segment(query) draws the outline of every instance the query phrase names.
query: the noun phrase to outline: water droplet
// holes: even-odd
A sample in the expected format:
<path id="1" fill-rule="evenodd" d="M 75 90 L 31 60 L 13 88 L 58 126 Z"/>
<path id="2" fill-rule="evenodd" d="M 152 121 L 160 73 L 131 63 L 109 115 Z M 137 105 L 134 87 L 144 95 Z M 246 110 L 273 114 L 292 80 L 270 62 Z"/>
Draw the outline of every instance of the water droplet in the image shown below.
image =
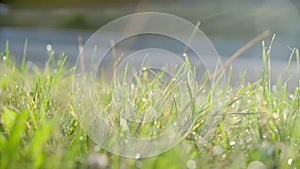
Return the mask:
<path id="1" fill-rule="evenodd" d="M 172 81 L 175 82 L 176 80 L 176 78 L 172 78 Z"/>
<path id="2" fill-rule="evenodd" d="M 289 160 L 288 158 L 288 165 L 292 165 L 293 161 L 294 160 L 290 158 Z"/>
<path id="3" fill-rule="evenodd" d="M 51 44 L 47 44 L 46 49 L 48 50 L 46 51 L 51 51 L 52 49 L 52 48 Z"/>
<path id="4" fill-rule="evenodd" d="M 214 153 L 215 156 L 223 154 L 224 150 L 222 147 L 223 146 L 218 145 L 216 147 L 215 145 L 213 149 Z"/>
<path id="5" fill-rule="evenodd" d="M 58 67 L 59 66 L 63 63 L 62 60 L 58 60 L 57 63 Z M 64 54 L 63 53 L 63 55 L 64 55 Z"/>
<path id="6" fill-rule="evenodd" d="M 142 162 L 139 160 L 137 160 L 135 165 L 136 165 L 137 168 L 141 168 L 142 166 Z"/>
<path id="7" fill-rule="evenodd" d="M 79 139 L 80 140 L 82 141 L 83 140 L 83 136 L 80 136 Z"/>
<path id="8" fill-rule="evenodd" d="M 145 102 L 146 102 L 146 98 L 142 98 L 142 101 Z"/>
<path id="9" fill-rule="evenodd" d="M 235 146 L 236 144 L 236 142 L 234 141 L 230 141 L 229 145 L 230 143 L 230 146 Z"/>
<path id="10" fill-rule="evenodd" d="M 131 89 L 134 89 L 135 87 L 135 85 L 133 84 L 131 84 Z"/>
<path id="11" fill-rule="evenodd" d="M 292 99 L 295 97 L 292 95 L 288 96 Z"/>
<path id="12" fill-rule="evenodd" d="M 3 61 L 7 60 L 6 59 L 6 56 L 3 56 Z"/>
<path id="13" fill-rule="evenodd" d="M 273 113 L 273 117 L 274 119 L 278 119 L 279 117 L 280 116 L 276 113 Z"/>
<path id="14" fill-rule="evenodd" d="M 143 67 L 142 70 L 145 71 L 148 69 L 145 67 Z"/>
<path id="15" fill-rule="evenodd" d="M 155 93 L 151 90 L 148 95 L 151 96 Z"/>
<path id="16" fill-rule="evenodd" d="M 138 153 L 136 155 L 135 153 L 135 158 L 138 159 L 142 156 Z"/>
<path id="17" fill-rule="evenodd" d="M 265 164 L 260 161 L 253 161 L 248 165 L 247 169 L 266 169 L 266 166 L 264 165 Z"/>
<path id="18" fill-rule="evenodd" d="M 96 152 L 100 151 L 100 147 L 99 146 L 95 146 L 94 149 L 95 153 Z"/>
<path id="19" fill-rule="evenodd" d="M 187 168 L 190 169 L 195 169 L 196 168 L 196 164 L 194 160 L 188 160 L 187 163 Z"/>

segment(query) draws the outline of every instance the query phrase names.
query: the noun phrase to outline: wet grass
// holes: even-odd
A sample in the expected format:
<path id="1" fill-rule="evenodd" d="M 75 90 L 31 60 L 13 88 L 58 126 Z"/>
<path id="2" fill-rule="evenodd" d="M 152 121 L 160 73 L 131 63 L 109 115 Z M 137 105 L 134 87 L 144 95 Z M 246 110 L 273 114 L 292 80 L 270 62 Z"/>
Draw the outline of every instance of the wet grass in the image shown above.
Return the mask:
<path id="1" fill-rule="evenodd" d="M 206 140 L 200 139 L 204 132 L 200 130 L 203 123 L 200 118 L 193 123 L 192 131 L 187 134 L 183 141 L 172 149 L 158 156 L 144 159 L 132 159 L 120 157 L 105 151 L 95 144 L 82 128 L 77 117 L 78 110 L 73 100 L 74 94 L 72 90 L 73 68 L 69 69 L 64 66 L 66 59 L 63 55 L 56 59 L 50 56 L 43 69 L 33 65 L 26 65 L 24 60 L 23 64 L 17 65 L 10 60 L 8 44 L 6 51 L 1 52 L 0 71 L 0 163 L 0 168 L 125 168 L 257 168 L 261 167 L 268 168 L 300 168 L 300 79 L 297 87 L 292 90 L 287 89 L 288 81 L 284 81 L 279 77 L 276 85 L 270 86 L 270 49 L 263 42 L 262 59 L 263 65 L 261 78 L 253 83 L 244 83 L 242 78 L 239 85 L 233 88 L 229 86 L 211 89 L 226 97 L 220 99 L 216 99 L 207 107 L 203 109 L 203 104 L 192 97 L 188 98 L 193 102 L 193 112 L 209 112 L 218 106 L 219 114 L 216 128 Z M 110 105 L 114 89 L 107 84 L 102 84 L 101 97 L 103 105 Z M 299 52 L 295 49 L 291 55 L 291 60 L 296 60 L 299 64 Z M 230 84 L 231 69 L 227 69 L 227 83 Z M 129 130 L 135 128 L 140 126 L 128 126 Z M 139 108 L 144 110 L 143 103 Z M 143 85 L 144 81 L 140 81 L 139 85 Z M 206 100 L 211 101 L 208 94 Z M 146 134 L 139 130 L 140 134 Z M 299 69 L 296 76 L 300 74 Z"/>

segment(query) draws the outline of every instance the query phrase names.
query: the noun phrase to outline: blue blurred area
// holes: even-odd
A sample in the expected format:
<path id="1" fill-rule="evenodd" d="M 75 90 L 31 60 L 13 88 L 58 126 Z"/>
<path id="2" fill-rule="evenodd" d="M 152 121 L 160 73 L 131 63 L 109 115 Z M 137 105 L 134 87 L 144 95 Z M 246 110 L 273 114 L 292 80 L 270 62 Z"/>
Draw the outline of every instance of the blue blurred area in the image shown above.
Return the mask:
<path id="1" fill-rule="evenodd" d="M 111 1 L 82 0 L 78 1 L 43 1 L 31 0 L 27 1 L 9 0 L 2 0 L 0 6 L 0 52 L 5 49 L 6 40 L 8 40 L 12 56 L 19 62 L 23 54 L 24 41 L 28 38 L 27 60 L 36 63 L 43 63 L 47 58 L 47 53 L 46 46 L 49 44 L 55 51 L 56 56 L 63 52 L 68 56 L 68 60 L 71 65 L 74 63 L 78 55 L 78 36 L 82 37 L 83 43 L 97 30 L 107 23 L 125 15 L 140 12 L 161 12 L 173 14 L 183 18 L 193 23 L 200 21 L 200 28 L 209 38 L 224 61 L 237 50 L 260 33 L 266 30 L 271 30 L 271 35 L 264 39 L 269 45 L 273 33 L 278 35 L 272 49 L 272 60 L 277 61 L 274 71 L 285 66 L 293 48 L 300 48 L 300 18 L 299 13 L 300 1 L 296 0 L 221 0 L 189 0 L 185 1 L 181 0 L 171 1 L 170 0 L 158 1 L 121 0 Z M 261 43 L 256 43 L 239 57 L 233 64 L 240 72 L 244 69 L 260 73 L 261 53 Z M 167 44 L 163 43 L 155 45 L 159 46 L 172 46 L 171 42 Z M 293 58 L 292 63 L 297 62 Z"/>
<path id="2" fill-rule="evenodd" d="M 177 0 L 173 1 L 167 0 L 158 1 L 148 0 L 115 0 L 111 1 L 105 0 L 69 0 L 63 1 L 57 0 L 53 1 L 37 0 L 29 0 L 25 1 L 13 0 L 1 0 L 8 5 L 0 4 L 0 26 L 9 27 L 16 27 L 56 29 L 88 30 L 92 32 L 109 22 L 122 16 L 138 12 L 160 12 L 173 14 L 188 20 L 193 23 L 200 21 L 201 23 L 200 29 L 211 38 L 234 39 L 242 39 L 249 40 L 265 30 L 269 29 L 272 33 L 276 33 L 282 42 L 291 47 L 299 47 L 300 31 L 300 18 L 299 13 L 300 1 L 296 0 L 223 0 Z M 65 3 L 65 5 L 59 4 L 60 3 Z"/>

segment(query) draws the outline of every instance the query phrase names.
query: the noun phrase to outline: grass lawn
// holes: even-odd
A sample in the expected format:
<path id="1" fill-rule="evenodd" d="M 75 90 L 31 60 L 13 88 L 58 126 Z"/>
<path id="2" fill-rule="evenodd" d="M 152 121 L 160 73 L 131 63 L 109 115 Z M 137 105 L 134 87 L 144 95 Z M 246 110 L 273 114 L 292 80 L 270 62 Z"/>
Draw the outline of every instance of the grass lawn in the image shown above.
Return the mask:
<path id="1" fill-rule="evenodd" d="M 209 93 L 204 100 L 209 101 L 206 105 L 192 97 L 194 93 L 190 93 L 190 99 L 193 104 L 192 113 L 196 117 L 191 130 L 179 144 L 170 150 L 155 157 L 134 159 L 121 157 L 105 151 L 99 146 L 93 142 L 80 125 L 77 116 L 78 111 L 72 90 L 72 83 L 74 68 L 67 68 L 64 64 L 67 57 L 61 56 L 58 60 L 50 56 L 43 69 L 36 66 L 26 64 L 24 55 L 24 62 L 19 66 L 10 60 L 8 44 L 6 51 L 0 52 L 1 59 L 0 64 L 0 168 L 6 169 L 23 168 L 104 168 L 172 168 L 176 169 L 189 168 L 247 168 L 251 169 L 264 168 L 300 168 L 300 79 L 297 87 L 291 90 L 287 88 L 288 80 L 283 80 L 279 77 L 276 85 L 270 85 L 269 73 L 270 50 L 263 48 L 262 56 L 263 66 L 260 79 L 253 83 L 245 83 L 241 77 L 240 85 L 233 87 L 223 86 L 209 90 L 222 95 L 225 97 L 211 101 Z M 204 122 L 198 115 L 202 112 L 209 112 L 213 110 L 220 111 L 217 118 L 216 129 L 205 139 L 200 139 L 204 132 L 200 129 Z M 102 89 L 99 97 L 104 105 L 109 105 L 112 101 L 113 89 L 104 80 L 99 85 Z M 129 134 L 135 134 L 144 135 L 143 130 L 133 130 L 140 126 L 128 125 Z M 299 64 L 299 52 L 295 49 L 289 58 Z M 231 69 L 227 69 L 227 84 L 230 84 Z M 158 125 L 157 129 L 161 130 L 163 125 Z M 300 77 L 300 71 L 296 75 Z M 119 123 L 116 119 L 113 123 Z"/>

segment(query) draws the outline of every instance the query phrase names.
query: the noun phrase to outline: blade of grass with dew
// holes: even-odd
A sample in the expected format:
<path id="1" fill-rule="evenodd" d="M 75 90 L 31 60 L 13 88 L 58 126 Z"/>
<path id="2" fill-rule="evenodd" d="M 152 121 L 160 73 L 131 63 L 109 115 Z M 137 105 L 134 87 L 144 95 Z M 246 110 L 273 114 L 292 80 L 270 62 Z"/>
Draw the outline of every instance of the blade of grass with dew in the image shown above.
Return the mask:
<path id="1" fill-rule="evenodd" d="M 21 65 L 21 69 L 20 67 L 21 71 L 22 73 L 25 69 L 26 64 L 25 66 L 26 62 L 27 50 L 28 43 L 28 39 L 25 39 L 23 51 L 23 55 Z"/>

